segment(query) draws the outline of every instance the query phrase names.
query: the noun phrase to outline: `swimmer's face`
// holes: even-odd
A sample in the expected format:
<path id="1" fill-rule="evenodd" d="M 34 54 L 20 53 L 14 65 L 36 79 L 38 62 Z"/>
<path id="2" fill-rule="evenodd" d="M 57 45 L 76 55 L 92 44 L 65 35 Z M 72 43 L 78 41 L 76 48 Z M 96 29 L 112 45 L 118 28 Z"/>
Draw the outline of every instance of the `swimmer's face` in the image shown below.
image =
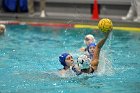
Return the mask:
<path id="1" fill-rule="evenodd" d="M 96 47 L 92 46 L 90 47 L 89 48 L 89 52 L 92 54 L 94 54 L 95 48 Z"/>
<path id="2" fill-rule="evenodd" d="M 65 60 L 67 66 L 72 66 L 72 65 L 74 62 L 73 57 L 70 55 L 68 55 Z"/>
<path id="3" fill-rule="evenodd" d="M 85 37 L 84 41 L 85 39 L 85 44 L 88 45 L 93 42 L 93 39 L 89 37 Z"/>

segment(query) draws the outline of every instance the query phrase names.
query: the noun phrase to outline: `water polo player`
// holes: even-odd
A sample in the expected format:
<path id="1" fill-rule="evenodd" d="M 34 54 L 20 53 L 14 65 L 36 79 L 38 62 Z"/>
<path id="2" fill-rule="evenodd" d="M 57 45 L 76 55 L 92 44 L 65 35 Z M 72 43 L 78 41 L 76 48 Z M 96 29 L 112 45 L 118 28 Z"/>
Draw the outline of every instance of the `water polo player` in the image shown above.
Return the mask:
<path id="1" fill-rule="evenodd" d="M 89 54 L 88 55 L 89 58 L 92 59 L 94 58 L 94 53 L 96 45 L 95 43 L 92 43 L 88 45 L 87 50 Z"/>
<path id="2" fill-rule="evenodd" d="M 3 34 L 5 34 L 3 33 L 7 30 L 6 29 L 5 25 L 1 24 L 0 25 L 0 35 Z"/>
<path id="3" fill-rule="evenodd" d="M 89 34 L 85 36 L 84 41 L 84 42 L 86 45 L 87 46 L 85 49 L 84 47 L 80 48 L 80 51 L 85 52 L 83 51 L 87 51 L 87 48 L 89 46 L 89 44 L 94 43 L 95 43 L 96 40 L 95 39 L 93 35 L 91 34 Z"/>
<path id="4" fill-rule="evenodd" d="M 71 71 L 76 72 L 77 75 L 81 73 L 80 69 L 77 67 L 76 66 L 74 63 L 74 60 L 72 56 L 68 53 L 64 53 L 59 56 L 59 60 L 61 64 L 62 66 L 63 64 L 63 69 L 62 69 L 58 72 L 63 76 L 65 76 L 66 73 L 70 73 L 73 72 Z"/>

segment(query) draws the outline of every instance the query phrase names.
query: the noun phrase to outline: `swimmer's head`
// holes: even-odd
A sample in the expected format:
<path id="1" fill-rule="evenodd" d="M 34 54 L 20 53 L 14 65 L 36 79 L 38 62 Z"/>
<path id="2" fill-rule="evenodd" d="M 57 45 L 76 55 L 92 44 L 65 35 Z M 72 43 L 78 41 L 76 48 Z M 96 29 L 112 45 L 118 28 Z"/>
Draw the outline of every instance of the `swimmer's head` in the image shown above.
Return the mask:
<path id="1" fill-rule="evenodd" d="M 68 53 L 64 53 L 60 55 L 59 58 L 60 63 L 64 66 L 71 66 L 73 63 L 74 62 L 72 56 Z"/>
<path id="2" fill-rule="evenodd" d="M 6 30 L 6 29 L 5 25 L 1 24 L 0 25 L 0 34 L 3 34 Z"/>
<path id="3" fill-rule="evenodd" d="M 88 52 L 92 54 L 93 54 L 95 49 L 96 45 L 95 43 L 92 43 L 88 45 Z"/>
<path id="4" fill-rule="evenodd" d="M 93 35 L 89 34 L 85 36 L 84 42 L 87 46 L 91 43 L 95 43 L 95 39 Z"/>

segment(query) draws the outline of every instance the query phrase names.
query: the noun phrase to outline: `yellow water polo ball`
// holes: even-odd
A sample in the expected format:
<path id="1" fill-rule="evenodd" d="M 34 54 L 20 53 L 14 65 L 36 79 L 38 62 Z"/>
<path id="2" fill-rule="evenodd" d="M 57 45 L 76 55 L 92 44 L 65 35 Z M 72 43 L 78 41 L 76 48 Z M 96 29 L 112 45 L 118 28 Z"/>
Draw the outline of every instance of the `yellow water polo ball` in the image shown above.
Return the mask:
<path id="1" fill-rule="evenodd" d="M 111 20 L 107 18 L 104 18 L 100 20 L 98 24 L 98 26 L 99 30 L 103 32 L 107 32 L 111 30 L 112 30 L 113 26 L 112 21 Z"/>

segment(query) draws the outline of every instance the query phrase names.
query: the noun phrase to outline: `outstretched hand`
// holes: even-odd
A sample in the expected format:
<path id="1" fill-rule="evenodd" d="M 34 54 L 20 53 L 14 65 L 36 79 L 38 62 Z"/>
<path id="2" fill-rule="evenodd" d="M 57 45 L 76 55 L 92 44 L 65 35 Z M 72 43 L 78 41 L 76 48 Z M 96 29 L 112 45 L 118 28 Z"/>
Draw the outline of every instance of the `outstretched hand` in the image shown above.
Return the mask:
<path id="1" fill-rule="evenodd" d="M 83 47 L 79 49 L 81 53 L 82 52 L 85 52 L 85 48 Z"/>
<path id="2" fill-rule="evenodd" d="M 104 36 L 107 37 L 108 37 L 109 33 L 113 30 L 111 30 L 107 32 L 103 32 Z"/>

